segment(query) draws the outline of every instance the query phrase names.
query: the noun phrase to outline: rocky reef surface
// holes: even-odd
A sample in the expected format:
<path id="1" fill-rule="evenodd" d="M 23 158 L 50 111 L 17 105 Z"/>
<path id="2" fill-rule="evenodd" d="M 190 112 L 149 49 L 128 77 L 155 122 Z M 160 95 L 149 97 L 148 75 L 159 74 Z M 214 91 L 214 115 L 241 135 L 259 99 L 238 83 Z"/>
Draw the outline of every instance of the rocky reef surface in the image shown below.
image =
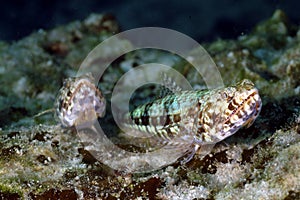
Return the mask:
<path id="1" fill-rule="evenodd" d="M 245 78 L 252 80 L 260 92 L 263 103 L 261 114 L 250 128 L 240 130 L 234 135 L 224 141 L 217 144 L 210 154 L 202 159 L 196 156 L 184 166 L 177 162 L 154 172 L 141 174 L 123 174 L 111 169 L 98 161 L 87 151 L 73 129 L 62 128 L 54 118 L 52 113 L 34 117 L 38 113 L 51 108 L 64 79 L 70 76 L 75 76 L 79 66 L 90 50 L 105 39 L 119 32 L 119 26 L 112 15 L 92 15 L 82 22 L 77 21 L 48 31 L 40 30 L 23 39 L 11 44 L 0 42 L 0 114 L 0 199 L 156 199 L 300 199 L 300 31 L 299 27 L 289 23 L 288 19 L 282 11 L 278 10 L 269 18 L 257 25 L 250 34 L 241 36 L 235 40 L 218 40 L 212 43 L 203 45 L 217 65 L 226 86 Z M 99 87 L 107 98 L 115 83 L 125 71 L 143 63 L 156 62 L 171 65 L 185 76 L 195 88 L 203 87 L 204 83 L 189 64 L 172 54 L 156 50 L 148 51 L 140 50 L 122 56 L 115 61 L 100 81 Z M 109 112 L 102 121 L 107 130 L 115 133 L 118 129 L 111 124 L 111 116 Z M 151 96 L 154 90 L 146 89 L 136 96 L 137 102 Z M 103 58 L 111 52 L 115 52 L 119 49 L 107 49 L 107 54 L 103 53 Z"/>

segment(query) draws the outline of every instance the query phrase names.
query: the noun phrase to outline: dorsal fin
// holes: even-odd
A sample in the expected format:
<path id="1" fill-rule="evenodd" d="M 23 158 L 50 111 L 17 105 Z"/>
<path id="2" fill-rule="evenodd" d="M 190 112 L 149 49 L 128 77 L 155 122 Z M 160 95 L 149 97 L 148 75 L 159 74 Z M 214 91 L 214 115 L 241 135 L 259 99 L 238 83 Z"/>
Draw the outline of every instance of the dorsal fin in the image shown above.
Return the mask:
<path id="1" fill-rule="evenodd" d="M 172 79 L 173 78 L 169 76 L 165 73 L 163 73 L 161 74 L 163 82 L 163 86 L 160 87 L 160 93 L 158 97 L 158 98 L 162 98 L 168 95 L 175 94 L 173 93 L 181 92 L 182 90 L 182 88 L 176 84 L 176 82 Z"/>

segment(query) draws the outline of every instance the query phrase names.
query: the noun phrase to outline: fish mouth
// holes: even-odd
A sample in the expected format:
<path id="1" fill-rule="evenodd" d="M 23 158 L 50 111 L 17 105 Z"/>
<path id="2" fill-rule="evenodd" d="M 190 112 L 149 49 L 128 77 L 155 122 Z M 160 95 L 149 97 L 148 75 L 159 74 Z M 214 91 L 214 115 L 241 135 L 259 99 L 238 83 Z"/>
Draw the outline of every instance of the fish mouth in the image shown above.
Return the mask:
<path id="1" fill-rule="evenodd" d="M 251 112 L 253 113 L 248 116 L 251 116 L 248 120 L 247 119 L 243 125 L 244 127 L 248 128 L 252 125 L 259 114 L 262 106 L 262 103 L 260 98 L 258 94 L 259 93 L 254 94 L 258 96 L 258 99 L 254 99 L 255 101 L 255 108 L 253 112 Z"/>
<path id="2" fill-rule="evenodd" d="M 220 136 L 221 136 L 221 140 L 229 136 L 234 134 L 235 132 L 239 130 L 240 127 L 245 127 L 247 128 L 251 126 L 260 112 L 261 108 L 261 99 L 259 95 L 257 90 L 256 90 L 251 93 L 239 104 L 238 105 L 236 109 L 232 111 L 232 112 L 226 119 L 223 124 L 223 125 Z"/>
<path id="3" fill-rule="evenodd" d="M 257 90 L 255 90 L 249 95 L 238 105 L 236 109 L 232 111 L 232 112 L 227 118 L 224 123 L 225 124 L 235 124 L 235 122 L 231 122 L 231 118 L 232 119 L 236 116 L 238 116 L 239 117 L 235 120 L 238 121 L 241 119 L 243 120 L 242 124 L 239 125 L 243 126 L 250 127 L 253 123 L 258 115 L 261 109 L 261 100 Z"/>

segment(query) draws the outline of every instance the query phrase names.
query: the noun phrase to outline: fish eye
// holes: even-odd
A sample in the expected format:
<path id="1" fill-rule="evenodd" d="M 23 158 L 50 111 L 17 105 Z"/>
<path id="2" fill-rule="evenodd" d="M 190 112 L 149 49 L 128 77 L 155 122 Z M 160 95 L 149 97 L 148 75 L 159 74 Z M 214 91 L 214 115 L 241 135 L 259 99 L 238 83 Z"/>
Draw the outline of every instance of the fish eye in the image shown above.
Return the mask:
<path id="1" fill-rule="evenodd" d="M 222 98 L 227 99 L 228 97 L 228 96 L 227 92 L 222 92 L 221 94 Z"/>

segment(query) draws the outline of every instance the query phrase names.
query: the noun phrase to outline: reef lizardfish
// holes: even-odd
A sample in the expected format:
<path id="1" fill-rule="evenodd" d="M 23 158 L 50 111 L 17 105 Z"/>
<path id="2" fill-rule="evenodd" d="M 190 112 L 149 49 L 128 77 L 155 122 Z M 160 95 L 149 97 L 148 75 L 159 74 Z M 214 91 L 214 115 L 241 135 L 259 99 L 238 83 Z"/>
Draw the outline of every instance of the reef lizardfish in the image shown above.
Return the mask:
<path id="1" fill-rule="evenodd" d="M 262 103 L 258 91 L 250 80 L 245 79 L 240 82 L 229 87 L 210 90 L 190 91 L 183 91 L 172 94 L 145 104 L 138 107 L 126 115 L 124 122 L 124 126 L 129 130 L 136 130 L 136 138 L 140 134 L 150 138 L 163 145 L 168 145 L 172 148 L 183 151 L 190 152 L 185 160 L 189 161 L 199 149 L 210 149 L 218 142 L 221 141 L 237 132 L 242 127 L 247 127 L 251 126 L 261 110 Z M 205 152 L 200 152 L 200 154 L 206 154 L 210 152 Z"/>

